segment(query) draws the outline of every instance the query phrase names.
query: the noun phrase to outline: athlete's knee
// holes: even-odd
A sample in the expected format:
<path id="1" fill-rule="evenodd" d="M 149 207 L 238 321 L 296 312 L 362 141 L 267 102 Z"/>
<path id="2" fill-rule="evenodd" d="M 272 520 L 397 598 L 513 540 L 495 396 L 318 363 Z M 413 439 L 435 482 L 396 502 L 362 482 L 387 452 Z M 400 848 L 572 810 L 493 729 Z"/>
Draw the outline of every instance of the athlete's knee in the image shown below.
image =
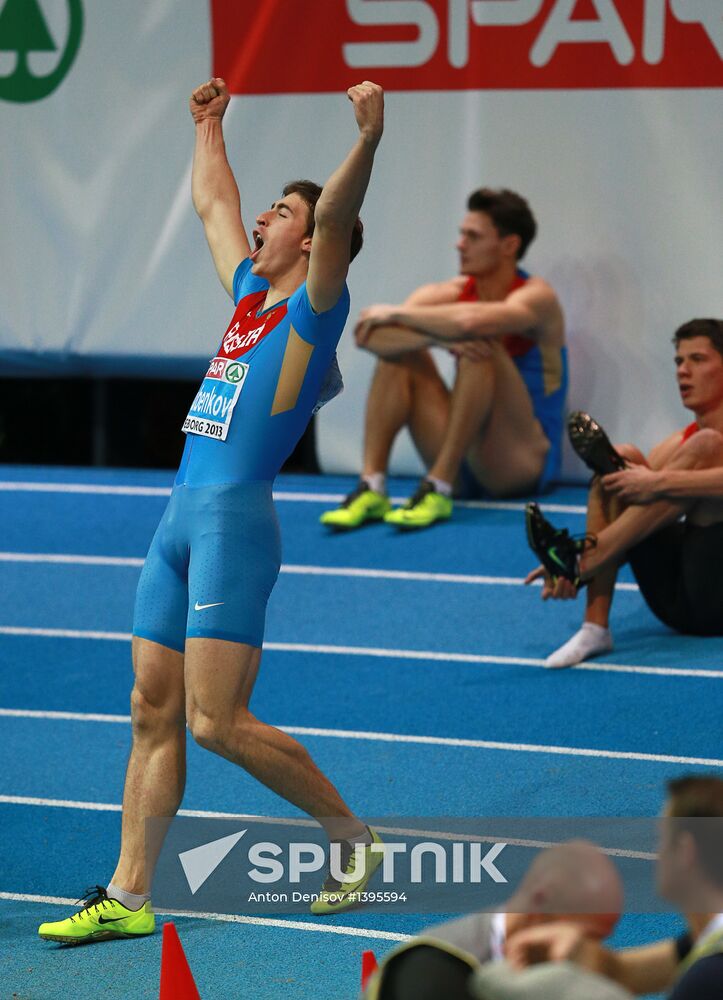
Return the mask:
<path id="1" fill-rule="evenodd" d="M 160 738 L 184 725 L 185 719 L 183 701 L 167 690 L 145 690 L 137 681 L 130 696 L 132 728 L 135 738 Z"/>
<path id="2" fill-rule="evenodd" d="M 455 381 L 466 380 L 471 380 L 478 381 L 482 379 L 487 380 L 494 377 L 495 367 L 495 363 L 493 358 L 484 356 L 474 357 L 463 356 L 458 358 L 456 368 L 456 376 Z"/>
<path id="3" fill-rule="evenodd" d="M 203 748 L 218 753 L 223 747 L 223 728 L 214 717 L 206 714 L 197 709 L 188 709 L 188 727 L 196 743 Z"/>
<path id="4" fill-rule="evenodd" d="M 636 445 L 629 443 L 614 444 L 615 451 L 630 464 L 647 464 L 647 460 L 642 452 Z"/>
<path id="5" fill-rule="evenodd" d="M 673 458 L 682 459 L 697 467 L 715 467 L 723 465 L 723 435 L 717 431 L 709 428 L 702 428 L 694 434 L 686 441 L 682 443 Z"/>
<path id="6" fill-rule="evenodd" d="M 377 360 L 375 375 L 380 378 L 390 382 L 404 381 L 408 381 L 411 377 L 415 361 L 415 357 L 414 352 L 397 357 L 379 358 Z"/>
<path id="7" fill-rule="evenodd" d="M 239 706 L 232 712 L 208 711 L 191 701 L 187 707 L 188 727 L 196 743 L 203 748 L 222 755 L 231 748 L 236 759 L 243 755 L 244 748 L 250 740 L 252 717 L 247 710 Z"/>

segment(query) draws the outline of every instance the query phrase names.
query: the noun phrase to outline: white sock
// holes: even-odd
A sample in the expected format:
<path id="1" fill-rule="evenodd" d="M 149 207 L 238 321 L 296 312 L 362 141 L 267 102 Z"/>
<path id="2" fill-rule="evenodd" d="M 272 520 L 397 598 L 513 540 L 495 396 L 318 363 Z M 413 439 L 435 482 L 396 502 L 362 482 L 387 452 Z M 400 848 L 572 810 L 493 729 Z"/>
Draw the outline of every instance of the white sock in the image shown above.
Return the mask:
<path id="1" fill-rule="evenodd" d="M 612 634 L 608 628 L 586 621 L 579 630 L 570 639 L 546 659 L 545 664 L 546 668 L 556 668 L 572 666 L 586 660 L 591 657 L 611 651 L 613 647 Z"/>
<path id="2" fill-rule="evenodd" d="M 428 475 L 425 478 L 433 484 L 435 491 L 446 497 L 451 497 L 453 488 L 451 483 L 445 481 Z"/>
<path id="3" fill-rule="evenodd" d="M 373 839 L 371 833 L 368 827 L 361 834 L 348 838 L 347 837 L 347 842 L 353 846 L 358 843 L 368 846 L 373 843 Z"/>
<path id="4" fill-rule="evenodd" d="M 386 474 L 382 472 L 372 472 L 374 473 L 363 474 L 361 478 L 369 486 L 370 490 L 384 495 L 386 491 Z"/>
<path id="5" fill-rule="evenodd" d="M 109 898 L 114 899 L 128 909 L 135 911 L 140 910 L 143 906 L 150 898 L 150 894 L 135 894 L 119 888 L 112 883 L 107 886 L 106 892 Z"/>

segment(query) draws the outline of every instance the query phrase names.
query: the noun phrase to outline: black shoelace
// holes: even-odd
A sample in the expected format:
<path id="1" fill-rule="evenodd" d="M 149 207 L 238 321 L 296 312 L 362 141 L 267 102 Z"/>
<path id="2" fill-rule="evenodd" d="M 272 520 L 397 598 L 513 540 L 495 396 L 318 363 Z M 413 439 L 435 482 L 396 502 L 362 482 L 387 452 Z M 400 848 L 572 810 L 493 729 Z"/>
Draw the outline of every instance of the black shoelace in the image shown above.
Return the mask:
<path id="1" fill-rule="evenodd" d="M 341 859 L 340 868 L 347 875 L 349 863 L 353 856 L 355 846 L 348 841 L 344 840 L 339 842 L 340 846 Z M 341 889 L 342 883 L 335 879 L 330 872 L 329 872 L 323 883 L 322 887 L 323 891 L 330 892 L 336 892 Z"/>
<path id="2" fill-rule="evenodd" d="M 81 911 L 70 918 L 71 922 L 85 910 L 101 905 L 105 908 L 109 901 L 105 887 L 97 885 L 84 890 L 81 898 L 76 901 L 76 905 L 81 905 Z"/>
<path id="3" fill-rule="evenodd" d="M 432 492 L 436 492 L 433 483 L 426 479 L 422 479 L 415 493 L 410 498 L 405 505 L 408 510 L 414 507 L 423 500 L 425 496 Z"/>
<path id="4" fill-rule="evenodd" d="M 346 497 L 342 503 L 342 508 L 348 508 L 353 502 L 355 500 L 364 493 L 370 490 L 369 484 L 364 480 L 360 480 L 354 490 Z"/>

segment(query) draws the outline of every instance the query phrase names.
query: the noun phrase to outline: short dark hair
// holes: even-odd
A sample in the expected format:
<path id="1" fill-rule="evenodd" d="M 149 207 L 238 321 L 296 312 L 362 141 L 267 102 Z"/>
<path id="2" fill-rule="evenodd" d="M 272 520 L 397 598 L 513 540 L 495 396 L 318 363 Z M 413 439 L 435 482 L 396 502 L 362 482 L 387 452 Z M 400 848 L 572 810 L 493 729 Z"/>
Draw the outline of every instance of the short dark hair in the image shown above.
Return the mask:
<path id="1" fill-rule="evenodd" d="M 314 182 L 306 179 L 288 182 L 284 187 L 282 194 L 286 196 L 293 193 L 299 195 L 306 203 L 308 210 L 308 222 L 306 236 L 313 236 L 315 225 L 315 206 L 322 192 L 322 187 Z M 352 231 L 350 249 L 350 262 L 356 257 L 363 245 L 363 226 L 361 219 L 357 217 Z"/>
<path id="2" fill-rule="evenodd" d="M 673 343 L 677 346 L 680 341 L 692 339 L 698 337 L 707 337 L 716 351 L 723 357 L 723 320 L 710 318 L 694 319 L 687 322 L 678 328 L 673 336 Z"/>
<path id="3" fill-rule="evenodd" d="M 723 840 L 723 779 L 710 775 L 688 774 L 669 781 L 667 785 L 670 806 L 668 814 L 676 820 L 675 826 L 677 831 L 690 833 L 697 846 L 699 863 L 706 875 L 718 886 L 723 888 L 723 851 L 721 847 Z M 706 819 L 707 823 L 697 822 Z"/>
<path id="4" fill-rule="evenodd" d="M 513 190 L 505 189 L 479 188 L 469 196 L 467 204 L 468 212 L 483 212 L 490 217 L 500 236 L 518 235 L 520 239 L 520 246 L 517 253 L 517 259 L 521 259 L 537 233 L 537 224 L 527 201 Z"/>

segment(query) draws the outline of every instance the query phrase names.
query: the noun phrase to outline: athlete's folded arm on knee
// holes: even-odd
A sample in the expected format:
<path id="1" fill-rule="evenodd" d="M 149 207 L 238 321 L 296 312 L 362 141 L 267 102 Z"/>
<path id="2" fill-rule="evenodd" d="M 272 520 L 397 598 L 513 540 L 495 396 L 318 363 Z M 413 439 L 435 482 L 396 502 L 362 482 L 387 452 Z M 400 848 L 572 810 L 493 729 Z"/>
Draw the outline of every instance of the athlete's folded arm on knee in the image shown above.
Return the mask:
<path id="1" fill-rule="evenodd" d="M 666 462 L 660 470 L 660 490 L 661 498 L 673 500 L 719 499 L 723 500 L 723 436 L 716 431 L 704 428 L 698 431 L 679 446 L 676 453 L 685 464 L 675 467 L 672 461 Z"/>
<path id="2" fill-rule="evenodd" d="M 689 469 L 665 469 L 660 472 L 659 498 L 669 500 L 689 500 L 712 499 L 723 500 L 723 466 L 709 468 Z"/>
<path id="3" fill-rule="evenodd" d="M 462 340 L 490 340 L 510 334 L 522 334 L 532 339 L 541 339 L 555 319 L 559 318 L 560 307 L 556 294 L 548 283 L 539 278 L 530 278 L 524 286 L 511 292 L 502 302 L 472 302 L 459 304 L 467 307 L 466 311 L 459 314 L 463 333 Z"/>
<path id="4" fill-rule="evenodd" d="M 650 451 L 650 466 L 635 465 L 628 469 L 603 477 L 602 483 L 605 488 L 630 503 L 647 503 L 659 500 L 723 499 L 723 450 L 716 439 L 709 435 L 696 441 L 701 432 L 693 436 L 685 443 L 682 439 L 682 432 L 676 431 Z M 671 465 L 676 457 L 682 454 L 680 450 L 685 445 L 689 453 L 690 462 L 700 465 L 696 468 Z"/>
<path id="5" fill-rule="evenodd" d="M 428 334 L 435 343 L 446 345 L 450 342 L 492 338 L 513 333 L 526 335 L 534 339 L 545 335 L 555 315 L 559 314 L 559 304 L 553 289 L 541 279 L 531 278 L 524 287 L 511 292 L 502 302 L 453 302 L 446 304 L 404 306 L 388 315 L 389 322 Z"/>
<path id="6" fill-rule="evenodd" d="M 451 279 L 421 286 L 410 293 L 401 305 L 380 306 L 376 304 L 362 310 L 355 325 L 354 334 L 357 346 L 383 358 L 391 360 L 412 352 L 432 346 L 434 342 L 429 335 L 399 323 L 391 323 L 388 317 L 392 312 L 417 306 L 430 305 L 447 305 L 457 302 L 464 285 L 464 278 L 456 277 Z"/>

